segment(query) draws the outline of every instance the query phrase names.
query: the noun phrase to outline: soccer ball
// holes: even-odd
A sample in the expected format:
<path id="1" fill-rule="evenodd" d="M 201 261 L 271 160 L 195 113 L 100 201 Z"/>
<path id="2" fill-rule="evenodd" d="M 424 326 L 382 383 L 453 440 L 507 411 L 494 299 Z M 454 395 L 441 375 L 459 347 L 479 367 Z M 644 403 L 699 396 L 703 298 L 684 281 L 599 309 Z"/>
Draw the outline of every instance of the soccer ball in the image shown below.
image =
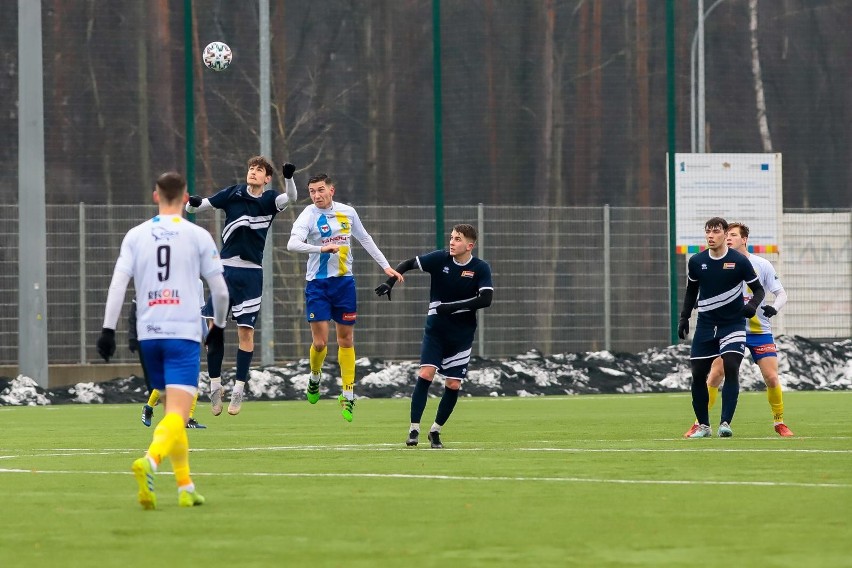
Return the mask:
<path id="1" fill-rule="evenodd" d="M 210 43 L 204 48 L 202 56 L 203 61 L 206 67 L 214 71 L 223 71 L 229 66 L 232 60 L 232 52 L 229 46 L 223 42 L 215 41 Z"/>

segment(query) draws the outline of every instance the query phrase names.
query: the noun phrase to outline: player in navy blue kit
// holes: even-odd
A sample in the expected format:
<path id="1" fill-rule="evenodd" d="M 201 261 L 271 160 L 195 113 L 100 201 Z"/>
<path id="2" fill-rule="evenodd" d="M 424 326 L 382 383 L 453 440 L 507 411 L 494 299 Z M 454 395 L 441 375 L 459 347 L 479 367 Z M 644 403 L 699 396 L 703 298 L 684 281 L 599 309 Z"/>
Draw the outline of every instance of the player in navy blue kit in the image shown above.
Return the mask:
<path id="1" fill-rule="evenodd" d="M 231 318 L 236 321 L 239 343 L 236 359 L 236 379 L 228 409 L 229 415 L 239 414 L 254 348 L 254 326 L 260 310 L 263 281 L 262 261 L 268 229 L 276 215 L 297 199 L 297 192 L 293 177 L 295 166 L 288 163 L 283 166 L 285 194 L 264 188 L 271 182 L 274 171 L 272 166 L 263 156 L 254 156 L 248 160 L 246 183 L 225 188 L 209 198 L 191 196 L 185 210 L 190 213 L 216 208 L 225 211 L 225 224 L 223 228 L 221 257 L 229 293 Z M 208 349 L 207 356 L 212 414 L 219 416 L 222 411 L 223 389 L 221 383 L 221 369 L 224 351 Z M 209 319 L 212 315 L 209 299 L 202 311 L 202 316 Z"/>
<path id="2" fill-rule="evenodd" d="M 687 286 L 678 328 L 678 336 L 684 340 L 689 332 L 689 320 L 692 310 L 697 306 L 698 312 L 696 328 L 691 347 L 692 403 L 699 426 L 689 438 L 701 438 L 713 436 L 709 422 L 707 378 L 715 358 L 721 356 L 725 373 L 725 383 L 723 387 L 721 421 L 718 431 L 720 437 L 730 437 L 732 433 L 730 427 L 736 408 L 739 391 L 739 368 L 745 352 L 746 320 L 754 315 L 765 295 L 765 291 L 750 261 L 744 255 L 728 247 L 726 243 L 727 221 L 715 216 L 705 223 L 705 236 L 708 248 L 689 259 Z M 743 304 L 743 281 L 747 284 L 754 294 L 748 303 Z"/>
<path id="3" fill-rule="evenodd" d="M 466 376 L 477 322 L 475 310 L 491 306 L 493 291 L 491 269 L 487 262 L 471 255 L 478 236 L 476 229 L 469 224 L 459 224 L 452 229 L 448 251 L 439 250 L 404 261 L 395 268 L 401 274 L 416 268 L 431 275 L 430 298 L 424 335 L 421 348 L 420 368 L 411 401 L 410 426 L 406 446 L 417 446 L 419 437 L 420 421 L 426 405 L 429 388 L 438 370 L 445 378 L 445 388 L 437 410 L 435 421 L 431 427 L 428 436 L 432 448 L 443 448 L 439 432 L 449 418 L 457 401 L 461 382 Z M 391 298 L 391 291 L 397 279 L 392 277 L 375 289 L 376 295 Z"/>

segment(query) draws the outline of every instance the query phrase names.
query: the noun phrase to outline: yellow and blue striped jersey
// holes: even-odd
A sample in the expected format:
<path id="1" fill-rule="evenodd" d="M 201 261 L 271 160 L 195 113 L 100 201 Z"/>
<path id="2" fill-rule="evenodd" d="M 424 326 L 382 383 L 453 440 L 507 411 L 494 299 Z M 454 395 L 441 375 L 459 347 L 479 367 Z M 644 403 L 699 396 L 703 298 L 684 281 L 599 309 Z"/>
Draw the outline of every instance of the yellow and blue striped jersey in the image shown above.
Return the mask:
<path id="1" fill-rule="evenodd" d="M 329 209 L 321 209 L 312 204 L 306 207 L 293 224 L 291 236 L 307 244 L 321 247 L 330 244 L 339 245 L 338 253 L 329 253 L 313 252 L 308 255 L 306 280 L 351 276 L 353 260 L 352 249 L 352 238 L 355 238 L 383 269 L 391 267 L 362 224 L 354 207 L 333 201 Z"/>

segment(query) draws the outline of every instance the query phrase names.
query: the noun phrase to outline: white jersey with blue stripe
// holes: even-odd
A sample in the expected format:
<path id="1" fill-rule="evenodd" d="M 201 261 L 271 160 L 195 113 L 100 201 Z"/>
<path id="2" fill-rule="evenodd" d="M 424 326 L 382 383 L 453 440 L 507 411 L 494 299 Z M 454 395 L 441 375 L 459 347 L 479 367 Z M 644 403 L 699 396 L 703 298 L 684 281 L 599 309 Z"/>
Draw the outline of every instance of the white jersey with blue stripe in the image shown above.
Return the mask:
<path id="1" fill-rule="evenodd" d="M 389 263 L 375 244 L 372 238 L 363 226 L 355 209 L 348 205 L 332 201 L 330 208 L 322 209 L 312 204 L 306 207 L 294 222 L 290 237 L 295 237 L 301 242 L 320 247 L 331 244 L 340 246 L 337 253 L 326 253 L 316 252 L 309 253 L 307 264 L 306 281 L 345 276 L 352 276 L 353 257 L 352 252 L 352 238 L 355 238 L 383 269 L 390 268 Z"/>
<path id="2" fill-rule="evenodd" d="M 749 254 L 748 258 L 754 268 L 760 282 L 768 295 L 768 293 L 776 294 L 781 291 L 783 287 L 777 274 L 771 262 L 764 258 L 753 254 Z M 764 298 L 757 310 L 755 316 L 747 320 L 746 330 L 748 334 L 764 334 L 771 333 L 771 321 L 763 314 L 762 307 L 767 304 L 766 298 Z M 748 302 L 753 298 L 753 293 L 751 289 L 747 284 L 743 283 L 743 290 L 744 302 Z"/>
<path id="3" fill-rule="evenodd" d="M 135 282 L 138 339 L 187 339 L 201 342 L 202 336 L 199 320 L 202 302 L 199 277 L 209 278 L 224 271 L 215 242 L 207 231 L 177 215 L 158 216 L 131 229 L 124 238 L 115 270 L 131 276 Z"/>

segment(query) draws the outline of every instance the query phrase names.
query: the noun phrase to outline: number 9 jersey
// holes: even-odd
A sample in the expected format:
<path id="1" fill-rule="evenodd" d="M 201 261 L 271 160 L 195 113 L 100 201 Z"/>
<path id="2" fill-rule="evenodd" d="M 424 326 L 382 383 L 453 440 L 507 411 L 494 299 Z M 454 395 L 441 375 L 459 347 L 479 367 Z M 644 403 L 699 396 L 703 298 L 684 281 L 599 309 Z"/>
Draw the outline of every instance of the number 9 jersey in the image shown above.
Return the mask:
<path id="1" fill-rule="evenodd" d="M 200 342 L 202 338 L 199 323 L 201 304 L 198 291 L 200 277 L 207 278 L 224 271 L 216 246 L 209 232 L 177 215 L 158 216 L 130 230 L 124 238 L 115 270 L 131 276 L 134 280 L 136 295 L 138 339 L 186 339 Z"/>

